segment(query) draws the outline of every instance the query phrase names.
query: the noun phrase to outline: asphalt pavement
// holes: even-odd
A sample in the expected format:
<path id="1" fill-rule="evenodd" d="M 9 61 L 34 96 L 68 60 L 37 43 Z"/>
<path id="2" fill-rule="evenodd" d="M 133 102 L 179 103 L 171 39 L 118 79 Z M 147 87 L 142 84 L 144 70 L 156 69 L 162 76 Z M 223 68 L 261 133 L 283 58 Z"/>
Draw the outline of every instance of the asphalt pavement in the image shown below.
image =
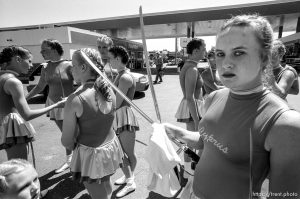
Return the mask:
<path id="1" fill-rule="evenodd" d="M 70 179 L 70 173 L 66 171 L 60 174 L 55 174 L 54 170 L 60 166 L 65 159 L 65 152 L 60 142 L 61 133 L 55 125 L 55 123 L 51 121 L 44 115 L 31 121 L 37 133 L 35 142 L 33 142 L 37 168 L 40 178 L 42 189 L 50 189 L 46 199 L 91 199 L 82 185 Z M 164 197 L 149 191 L 147 189 L 148 164 L 145 158 L 145 152 L 152 129 L 151 124 L 140 115 L 141 114 L 136 113 L 139 123 L 141 129 L 136 134 L 135 149 L 138 161 L 135 172 L 135 177 L 137 188 L 134 192 L 122 198 L 125 199 L 163 199 Z M 173 73 L 172 75 L 164 75 L 163 79 L 163 83 L 154 85 L 155 90 L 158 101 L 161 117 L 163 122 L 168 122 L 183 127 L 185 126 L 181 123 L 177 123 L 174 116 L 182 96 L 177 74 Z M 148 91 L 137 93 L 133 102 L 151 118 L 157 122 L 157 119 L 150 91 L 150 89 L 146 90 Z M 45 102 L 41 96 L 37 96 L 29 101 L 31 109 L 34 109 L 43 107 Z M 289 94 L 288 99 L 289 102 L 296 110 L 300 110 L 300 99 L 299 95 L 295 96 Z M 112 182 L 123 175 L 120 168 L 112 177 Z M 117 192 L 121 187 L 113 185 L 113 194 L 111 198 L 114 199 Z M 0 150 L 0 162 L 6 160 L 6 156 L 4 152 Z M 156 78 L 153 74 L 152 79 Z M 30 156 L 30 160 L 32 160 L 31 155 Z"/>

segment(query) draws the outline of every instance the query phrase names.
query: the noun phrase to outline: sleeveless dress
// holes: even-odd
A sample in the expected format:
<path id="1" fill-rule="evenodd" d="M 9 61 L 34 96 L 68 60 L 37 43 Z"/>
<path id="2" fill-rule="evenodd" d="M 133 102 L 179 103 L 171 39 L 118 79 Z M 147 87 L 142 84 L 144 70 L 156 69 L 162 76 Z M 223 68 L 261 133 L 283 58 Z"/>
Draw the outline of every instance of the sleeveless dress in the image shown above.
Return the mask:
<path id="1" fill-rule="evenodd" d="M 119 108 L 116 110 L 116 114 L 114 122 L 114 129 L 117 135 L 124 131 L 129 131 L 131 132 L 139 130 L 139 125 L 136 116 L 135 116 L 131 107 L 129 103 L 128 103 L 124 100 Z M 125 70 L 123 71 L 117 76 L 115 82 L 113 83 L 117 86 L 119 85 L 119 81 L 123 74 L 129 74 L 132 78 L 134 83 L 133 84 L 128 90 L 126 96 L 131 100 L 133 99 L 136 87 L 136 83 L 133 77 L 130 73 Z"/>
<path id="2" fill-rule="evenodd" d="M 76 138 L 76 146 L 73 152 L 70 168 L 73 179 L 81 182 L 98 183 L 100 184 L 103 181 L 107 181 L 123 163 L 123 159 L 124 155 L 118 139 L 112 127 L 114 116 L 114 112 L 115 108 L 112 108 L 111 112 L 106 114 L 102 113 L 99 109 L 95 111 L 90 101 L 95 99 L 89 99 L 85 96 L 79 93 L 77 95 L 82 103 L 83 109 L 83 113 L 78 119 L 79 132 Z M 114 103 L 112 107 L 116 107 Z"/>
<path id="3" fill-rule="evenodd" d="M 6 94 L 3 87 L 6 81 L 10 78 L 16 78 L 12 73 L 8 73 L 8 71 L 2 71 L 0 74 L 0 150 L 9 148 L 14 146 L 14 145 L 26 143 L 34 141 L 35 130 L 31 124 L 23 119 L 21 115 L 18 112 L 13 102 L 12 96 Z"/>
<path id="4" fill-rule="evenodd" d="M 65 60 L 60 60 L 62 61 L 54 62 L 49 62 L 45 65 L 43 66 L 41 74 L 42 78 L 44 78 L 46 82 L 49 87 L 49 93 L 46 102 L 45 107 L 49 106 L 59 101 L 62 97 L 66 97 L 69 95 L 73 92 L 73 78 L 71 74 L 70 68 L 71 64 Z M 64 108 L 62 107 L 58 107 L 60 108 L 55 108 L 51 110 L 47 113 L 47 116 L 52 120 L 63 120 L 64 118 L 63 113 L 64 115 Z"/>
<path id="5" fill-rule="evenodd" d="M 176 119 L 177 117 L 177 122 L 179 122 L 188 123 L 193 121 L 190 111 L 188 107 L 187 101 L 185 97 L 185 90 L 182 86 L 182 91 L 184 96 L 180 103 L 176 113 L 175 116 Z M 201 98 L 195 99 L 196 105 L 196 111 L 199 119 L 200 117 L 201 119 L 200 109 L 203 104 L 203 102 Z M 203 81 L 201 78 L 200 74 L 198 72 L 196 86 L 195 90 L 200 90 L 203 83 Z M 186 63 L 191 62 L 192 64 L 196 64 L 194 62 L 187 60 Z M 182 69 L 181 72 L 182 72 L 185 66 L 187 67 L 191 67 L 190 66 L 186 66 L 186 64 L 185 64 Z"/>

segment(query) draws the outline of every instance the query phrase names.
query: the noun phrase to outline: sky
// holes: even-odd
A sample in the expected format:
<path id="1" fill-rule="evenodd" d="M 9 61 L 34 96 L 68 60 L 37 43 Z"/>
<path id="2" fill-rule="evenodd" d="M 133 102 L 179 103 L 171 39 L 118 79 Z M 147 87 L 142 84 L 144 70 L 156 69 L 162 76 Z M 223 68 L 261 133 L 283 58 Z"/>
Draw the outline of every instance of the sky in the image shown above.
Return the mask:
<path id="1" fill-rule="evenodd" d="M 240 4 L 253 3 L 257 4 L 265 2 L 271 2 L 275 0 L 213 0 L 215 1 L 202 0 L 121 0 L 114 0 L 110 1 L 102 0 L 0 0 L 0 28 L 4 28 L 34 25 L 40 25 L 84 20 L 101 19 L 120 17 L 130 15 L 138 15 L 140 6 L 142 6 L 144 16 L 145 15 L 151 13 L 191 9 L 208 8 L 222 6 L 230 6 Z M 154 50 L 160 50 L 167 49 L 171 51 L 175 51 L 175 41 L 174 37 L 169 39 L 155 39 L 147 40 L 147 48 L 149 51 Z M 215 43 L 215 36 L 211 37 L 203 37 L 209 50 Z M 277 1 L 288 1 L 286 0 L 276 0 Z"/>

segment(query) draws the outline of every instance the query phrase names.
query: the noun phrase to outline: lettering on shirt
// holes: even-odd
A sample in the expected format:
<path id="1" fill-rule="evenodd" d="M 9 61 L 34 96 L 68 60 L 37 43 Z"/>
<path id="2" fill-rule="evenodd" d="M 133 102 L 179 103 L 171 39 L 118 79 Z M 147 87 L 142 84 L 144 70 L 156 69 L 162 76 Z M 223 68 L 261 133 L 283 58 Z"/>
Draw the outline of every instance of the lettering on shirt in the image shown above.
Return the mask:
<path id="1" fill-rule="evenodd" d="M 203 141 L 209 142 L 211 143 L 217 148 L 221 151 L 226 154 L 228 153 L 228 147 L 223 146 L 219 141 L 214 138 L 214 135 L 210 135 L 206 132 L 205 131 L 205 127 L 201 127 L 199 131 L 201 137 Z"/>

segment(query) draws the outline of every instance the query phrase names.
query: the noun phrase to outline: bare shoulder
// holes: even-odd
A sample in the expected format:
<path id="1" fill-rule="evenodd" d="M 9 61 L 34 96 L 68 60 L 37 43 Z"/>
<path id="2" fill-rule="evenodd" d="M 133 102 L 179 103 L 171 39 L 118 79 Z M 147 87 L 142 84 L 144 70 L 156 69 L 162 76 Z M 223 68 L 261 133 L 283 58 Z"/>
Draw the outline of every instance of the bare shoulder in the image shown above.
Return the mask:
<path id="1" fill-rule="evenodd" d="M 192 76 L 194 76 L 198 74 L 198 70 L 196 66 L 191 66 L 187 68 L 186 71 L 186 75 L 187 77 Z"/>
<path id="2" fill-rule="evenodd" d="M 120 80 L 119 81 L 124 84 L 129 85 L 127 84 L 132 84 L 133 83 L 133 79 L 131 75 L 127 73 L 124 73 L 120 78 Z"/>
<path id="3" fill-rule="evenodd" d="M 211 79 L 212 78 L 211 73 L 212 72 L 208 69 L 204 70 L 201 74 L 201 78 L 202 77 L 205 79 Z"/>
<path id="4" fill-rule="evenodd" d="M 4 87 L 5 91 L 7 91 L 13 89 L 17 87 L 19 87 L 23 89 L 23 85 L 21 81 L 18 79 L 14 77 L 10 78 L 8 78 L 5 82 Z"/>
<path id="5" fill-rule="evenodd" d="M 300 113 L 294 110 L 290 110 L 283 113 L 282 114 L 276 121 L 270 131 L 266 139 L 265 146 L 267 150 L 269 150 L 282 146 L 289 146 L 296 145 L 300 146 L 299 144 L 300 142 Z"/>
<path id="6" fill-rule="evenodd" d="M 80 100 L 77 94 L 75 93 L 77 92 L 75 92 L 71 94 L 68 98 L 65 105 L 65 109 L 71 112 L 77 112 L 82 109 L 82 105 Z"/>

